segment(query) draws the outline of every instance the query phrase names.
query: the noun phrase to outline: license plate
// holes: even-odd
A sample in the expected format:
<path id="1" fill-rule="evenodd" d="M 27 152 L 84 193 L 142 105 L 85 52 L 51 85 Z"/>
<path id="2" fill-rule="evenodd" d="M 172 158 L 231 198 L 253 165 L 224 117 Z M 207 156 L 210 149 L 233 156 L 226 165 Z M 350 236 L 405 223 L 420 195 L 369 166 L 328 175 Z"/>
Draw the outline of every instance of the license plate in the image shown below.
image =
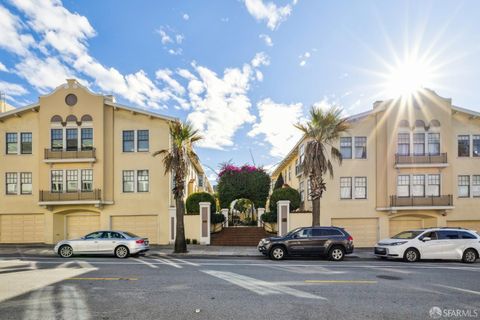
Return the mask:
<path id="1" fill-rule="evenodd" d="M 149 245 L 149 241 L 145 241 L 145 245 Z"/>

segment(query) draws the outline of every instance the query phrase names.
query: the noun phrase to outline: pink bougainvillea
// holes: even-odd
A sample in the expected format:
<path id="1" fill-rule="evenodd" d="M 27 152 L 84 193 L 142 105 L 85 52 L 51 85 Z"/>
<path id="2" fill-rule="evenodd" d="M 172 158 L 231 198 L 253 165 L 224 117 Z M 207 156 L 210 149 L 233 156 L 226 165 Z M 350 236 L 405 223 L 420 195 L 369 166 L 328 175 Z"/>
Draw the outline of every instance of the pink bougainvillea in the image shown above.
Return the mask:
<path id="1" fill-rule="evenodd" d="M 225 174 L 231 174 L 244 172 L 248 172 L 263 171 L 263 168 L 258 168 L 258 167 L 246 164 L 240 167 L 236 166 L 232 164 L 225 164 L 221 169 L 219 176 L 220 177 Z"/>

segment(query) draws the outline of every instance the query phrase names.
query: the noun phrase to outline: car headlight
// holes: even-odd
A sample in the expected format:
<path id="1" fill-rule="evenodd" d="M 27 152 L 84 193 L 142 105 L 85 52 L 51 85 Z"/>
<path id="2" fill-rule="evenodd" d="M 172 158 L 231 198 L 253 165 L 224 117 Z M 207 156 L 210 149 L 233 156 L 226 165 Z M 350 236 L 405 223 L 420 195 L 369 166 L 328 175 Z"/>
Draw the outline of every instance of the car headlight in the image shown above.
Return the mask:
<path id="1" fill-rule="evenodd" d="M 404 244 L 408 242 L 409 241 L 400 241 L 396 242 L 390 243 L 391 246 L 403 245 Z"/>

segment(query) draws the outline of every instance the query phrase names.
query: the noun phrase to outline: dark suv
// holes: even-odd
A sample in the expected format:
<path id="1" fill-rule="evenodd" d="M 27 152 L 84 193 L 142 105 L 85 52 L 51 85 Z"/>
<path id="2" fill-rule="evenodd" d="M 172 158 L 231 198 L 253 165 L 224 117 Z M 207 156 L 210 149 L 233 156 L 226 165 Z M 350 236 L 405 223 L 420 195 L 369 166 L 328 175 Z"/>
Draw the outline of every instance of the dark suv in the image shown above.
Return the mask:
<path id="1" fill-rule="evenodd" d="M 293 230 L 281 237 L 275 237 L 265 238 L 260 241 L 257 247 L 260 252 L 275 260 L 281 260 L 288 255 L 324 255 L 335 261 L 340 261 L 344 259 L 345 254 L 353 253 L 354 248 L 353 239 L 344 229 L 336 227 L 301 227 Z"/>

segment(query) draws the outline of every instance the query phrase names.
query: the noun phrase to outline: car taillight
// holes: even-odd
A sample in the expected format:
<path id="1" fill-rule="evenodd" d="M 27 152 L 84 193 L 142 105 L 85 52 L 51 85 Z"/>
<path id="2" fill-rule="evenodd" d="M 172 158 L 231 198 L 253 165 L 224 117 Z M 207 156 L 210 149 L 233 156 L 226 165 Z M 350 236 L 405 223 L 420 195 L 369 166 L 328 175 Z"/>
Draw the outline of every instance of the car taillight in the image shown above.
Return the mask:
<path id="1" fill-rule="evenodd" d="M 142 239 L 138 240 L 136 240 L 136 243 L 139 244 L 143 244 L 144 242 L 144 240 Z"/>
<path id="2" fill-rule="evenodd" d="M 346 239 L 349 241 L 353 241 L 353 237 L 351 236 L 350 236 Z"/>

